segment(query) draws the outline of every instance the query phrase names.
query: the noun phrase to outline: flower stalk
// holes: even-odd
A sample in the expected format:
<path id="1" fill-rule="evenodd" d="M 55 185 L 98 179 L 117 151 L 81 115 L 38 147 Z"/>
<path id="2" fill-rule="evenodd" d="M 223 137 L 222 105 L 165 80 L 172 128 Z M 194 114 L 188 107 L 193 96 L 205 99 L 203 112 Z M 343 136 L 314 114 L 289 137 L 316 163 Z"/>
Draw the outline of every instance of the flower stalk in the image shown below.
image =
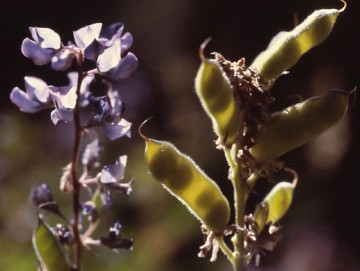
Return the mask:
<path id="1" fill-rule="evenodd" d="M 244 224 L 245 208 L 246 200 L 248 196 L 248 189 L 245 180 L 241 174 L 241 166 L 236 156 L 239 148 L 238 144 L 235 144 L 235 150 L 233 154 L 229 148 L 225 148 L 224 152 L 226 157 L 229 164 L 231 175 L 231 182 L 233 186 L 235 215 L 235 223 L 236 227 L 240 229 L 235 234 L 232 238 L 232 241 L 234 249 L 234 258 L 232 262 L 233 267 L 234 271 L 241 271 L 245 270 L 246 263 L 245 265 L 244 234 Z"/>
<path id="2" fill-rule="evenodd" d="M 80 104 L 79 100 L 80 94 L 80 90 L 83 77 L 83 54 L 81 51 L 77 54 L 78 72 L 78 82 L 76 87 L 76 91 L 77 97 L 76 104 L 74 110 L 74 124 L 75 136 L 72 157 L 71 168 L 70 170 L 72 178 L 73 184 L 73 212 L 74 220 L 72 226 L 76 248 L 76 270 L 81 271 L 82 253 L 82 244 L 81 237 L 79 229 L 80 211 L 80 196 L 81 184 L 79 180 L 77 170 L 79 154 L 82 136 L 83 131 L 82 131 L 80 115 Z"/>

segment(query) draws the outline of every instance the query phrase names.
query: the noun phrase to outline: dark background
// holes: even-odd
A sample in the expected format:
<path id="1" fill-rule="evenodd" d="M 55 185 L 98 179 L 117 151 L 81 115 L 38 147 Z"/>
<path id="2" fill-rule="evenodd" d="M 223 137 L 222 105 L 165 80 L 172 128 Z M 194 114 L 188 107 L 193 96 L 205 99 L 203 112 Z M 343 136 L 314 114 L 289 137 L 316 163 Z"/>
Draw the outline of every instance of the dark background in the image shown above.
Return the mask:
<path id="1" fill-rule="evenodd" d="M 21 40 L 29 36 L 28 26 L 49 27 L 59 33 L 64 43 L 72 39 L 72 31 L 91 23 L 100 22 L 107 24 L 119 21 L 125 22 L 125 29 L 134 35 L 133 51 L 139 59 L 139 68 L 132 78 L 118 85 L 126 107 L 125 117 L 134 124 L 132 139 L 122 139 L 107 144 L 108 151 L 104 155 L 104 162 L 112 161 L 119 155 L 126 153 L 130 157 L 126 178 L 136 177 L 135 189 L 131 197 L 116 199 L 116 205 L 102 226 L 105 230 L 113 217 L 119 217 L 124 225 L 124 234 L 135 238 L 134 251 L 115 254 L 108 250 L 100 249 L 88 254 L 86 270 L 185 270 L 232 270 L 222 255 L 214 265 L 196 257 L 198 247 L 203 243 L 198 222 L 189 215 L 186 210 L 149 177 L 142 159 L 144 145 L 136 131 L 139 124 L 151 115 L 155 117 L 144 127 L 146 135 L 174 142 L 182 151 L 189 154 L 212 178 L 216 179 L 230 201 L 232 197 L 230 183 L 226 180 L 227 170 L 222 153 L 214 149 L 210 122 L 202 111 L 193 88 L 193 81 L 199 64 L 198 47 L 207 37 L 213 37 L 205 52 L 217 51 L 233 61 L 245 56 L 248 64 L 266 47 L 271 37 L 281 30 L 290 30 L 294 24 L 294 13 L 302 20 L 316 8 L 341 8 L 342 2 L 333 0 L 282 1 L 268 0 L 209 0 L 85 1 L 81 0 L 43 1 L 0 1 L 0 59 L 0 244 L 0 270 L 36 270 L 36 261 L 29 241 L 37 217 L 28 199 L 31 186 L 46 181 L 56 192 L 62 168 L 69 162 L 72 142 L 71 127 L 64 125 L 52 126 L 48 111 L 35 114 L 22 114 L 9 100 L 9 94 L 14 85 L 23 88 L 23 77 L 29 75 L 41 77 L 49 84 L 67 84 L 66 74 L 52 72 L 48 67 L 35 66 L 20 53 Z M 288 165 L 298 170 L 300 179 L 291 209 L 281 222 L 284 229 L 284 237 L 275 251 L 262 258 L 262 270 L 359 270 L 360 246 L 360 162 L 358 158 L 360 151 L 359 98 L 351 104 L 345 120 L 330 132 L 285 156 Z M 279 108 L 297 101 L 295 94 L 307 98 L 332 88 L 350 90 L 359 85 L 360 35 L 360 3 L 348 0 L 348 8 L 339 17 L 332 34 L 325 42 L 302 57 L 298 64 L 291 69 L 289 74 L 279 79 L 272 90 Z M 261 199 L 270 186 L 263 181 L 256 187 L 257 193 L 248 208 Z M 70 197 L 54 192 L 65 209 Z"/>

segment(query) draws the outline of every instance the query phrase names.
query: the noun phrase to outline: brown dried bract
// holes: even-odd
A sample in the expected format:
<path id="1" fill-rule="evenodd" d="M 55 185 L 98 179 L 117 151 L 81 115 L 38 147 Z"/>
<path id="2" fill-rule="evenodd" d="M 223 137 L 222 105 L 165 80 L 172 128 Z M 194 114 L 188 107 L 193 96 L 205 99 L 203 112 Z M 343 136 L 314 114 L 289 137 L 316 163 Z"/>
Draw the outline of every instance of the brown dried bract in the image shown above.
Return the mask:
<path id="1" fill-rule="evenodd" d="M 254 220 L 252 215 L 248 215 L 250 216 L 245 216 L 245 225 L 244 229 L 245 237 L 245 241 L 244 246 L 245 244 L 246 257 L 251 260 L 255 255 L 255 264 L 259 266 L 260 256 L 261 254 L 265 254 L 265 251 L 272 251 L 280 240 L 282 236 L 281 227 L 275 225 L 271 223 L 266 224 L 264 228 L 260 232 L 258 225 Z"/>
<path id="2" fill-rule="evenodd" d="M 241 146 L 249 148 L 254 144 L 254 137 L 257 132 L 258 125 L 269 120 L 270 116 L 269 107 L 274 100 L 269 91 L 267 91 L 268 84 L 263 81 L 257 71 L 250 68 L 245 65 L 245 59 L 243 58 L 235 62 L 228 61 L 219 53 L 213 53 L 215 59 L 222 67 L 234 90 L 235 97 L 239 104 L 240 109 L 244 112 L 244 127 L 241 136 Z"/>

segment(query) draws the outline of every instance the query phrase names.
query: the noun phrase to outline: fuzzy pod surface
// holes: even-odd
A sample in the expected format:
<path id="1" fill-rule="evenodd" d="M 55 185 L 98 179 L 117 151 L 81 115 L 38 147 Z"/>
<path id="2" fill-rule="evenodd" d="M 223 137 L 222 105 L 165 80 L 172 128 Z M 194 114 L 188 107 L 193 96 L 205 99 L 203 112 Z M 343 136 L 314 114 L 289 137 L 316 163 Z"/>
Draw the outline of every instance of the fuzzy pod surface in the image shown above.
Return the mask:
<path id="1" fill-rule="evenodd" d="M 267 216 L 266 223 L 260 219 L 258 221 L 262 228 L 263 228 L 265 224 L 270 222 L 273 224 L 279 221 L 285 214 L 288 210 L 292 202 L 295 185 L 291 183 L 287 182 L 278 182 L 272 189 L 263 200 L 262 204 L 258 205 L 257 209 L 255 210 L 255 214 L 263 212 L 262 206 L 267 206 L 266 210 Z M 255 219 L 256 219 L 261 217 L 255 215 Z"/>
<path id="2" fill-rule="evenodd" d="M 206 59 L 203 54 L 203 49 L 207 42 L 206 40 L 200 48 L 200 57 L 202 62 L 198 70 L 195 80 L 195 89 L 196 93 L 199 98 L 204 109 L 207 114 L 211 119 L 213 128 L 217 136 L 222 140 L 224 144 L 228 145 L 233 143 L 237 137 L 242 124 L 243 114 L 240 110 L 238 102 L 235 99 L 233 90 L 228 79 L 225 75 L 222 68 L 218 62 L 214 60 Z"/>
<path id="3" fill-rule="evenodd" d="M 292 31 L 281 31 L 270 41 L 268 48 L 257 56 L 251 65 L 252 68 L 257 70 L 262 77 L 263 78 L 268 81 L 274 80 L 291 67 L 297 63 L 301 56 L 311 49 L 324 41 L 330 34 L 333 28 L 339 14 L 344 11 L 346 7 L 346 4 L 343 0 L 344 5 L 342 9 L 324 9 L 316 10 L 301 23 L 295 27 Z"/>
<path id="4" fill-rule="evenodd" d="M 145 150 L 145 159 L 149 170 L 153 177 L 162 183 L 166 189 L 186 206 L 194 216 L 198 218 L 208 229 L 214 232 L 222 232 L 228 223 L 230 216 L 230 207 L 228 201 L 222 193 L 218 185 L 207 176 L 194 162 L 191 158 L 181 153 L 172 143 L 145 138 L 146 147 Z"/>
<path id="5" fill-rule="evenodd" d="M 348 102 L 350 93 L 336 90 L 331 90 L 320 96 L 314 97 L 302 102 L 289 107 L 280 112 L 272 114 L 270 121 L 261 126 L 255 138 L 255 145 L 249 149 L 251 154 L 258 162 L 265 162 L 275 158 L 297 147 L 302 145 L 311 139 L 317 136 L 336 124 L 342 119 L 346 112 L 348 107 Z"/>

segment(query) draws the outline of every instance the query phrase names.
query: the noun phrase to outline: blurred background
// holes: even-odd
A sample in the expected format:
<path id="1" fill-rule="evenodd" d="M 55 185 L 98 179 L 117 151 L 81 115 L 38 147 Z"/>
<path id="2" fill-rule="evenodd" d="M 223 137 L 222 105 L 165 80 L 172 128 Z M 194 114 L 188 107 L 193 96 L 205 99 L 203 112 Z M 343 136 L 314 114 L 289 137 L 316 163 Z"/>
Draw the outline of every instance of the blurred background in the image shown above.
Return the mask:
<path id="1" fill-rule="evenodd" d="M 128 197 L 114 197 L 115 205 L 102 222 L 98 234 L 105 233 L 113 220 L 119 218 L 122 224 L 124 237 L 134 237 L 135 243 L 133 251 L 116 253 L 104 248 L 86 252 L 85 270 L 148 270 L 195 270 L 230 271 L 231 267 L 222 254 L 216 263 L 197 258 L 198 247 L 204 243 L 198 222 L 148 174 L 143 161 L 144 142 L 137 133 L 138 124 L 150 116 L 154 117 L 142 130 L 147 136 L 173 142 L 179 149 L 188 154 L 216 181 L 228 198 L 232 200 L 231 186 L 227 178 L 227 168 L 222 153 L 214 148 L 214 137 L 210 123 L 194 93 L 194 78 L 200 63 L 198 56 L 199 45 L 209 36 L 212 40 L 206 49 L 206 55 L 215 50 L 234 62 L 244 56 L 248 64 L 266 47 L 272 36 L 282 30 L 290 30 L 294 25 L 294 13 L 301 21 L 314 10 L 321 8 L 341 8 L 342 2 L 335 0 L 305 0 L 299 1 L 265 0 L 133 0 L 91 1 L 87 0 L 17 1 L 1 0 L 0 5 L 0 26 L 1 30 L 0 71 L 1 84 L 0 103 L 0 270 L 36 270 L 36 259 L 31 246 L 31 235 L 36 222 L 36 213 L 28 198 L 32 186 L 45 182 L 51 186 L 57 200 L 68 214 L 70 197 L 57 192 L 62 169 L 70 159 L 73 136 L 71 125 L 52 125 L 48 110 L 35 114 L 22 114 L 9 100 L 9 93 L 14 86 L 24 87 L 23 77 L 27 75 L 40 77 L 51 85 L 67 85 L 66 73 L 54 73 L 48 66 L 43 67 L 35 66 L 19 52 L 22 40 L 29 35 L 28 26 L 49 27 L 59 33 L 63 42 L 73 40 L 72 31 L 89 24 L 99 22 L 106 24 L 122 21 L 135 38 L 132 50 L 139 58 L 139 68 L 129 80 L 120 83 L 118 87 L 126 107 L 125 118 L 133 124 L 132 139 L 123 138 L 114 142 L 103 141 L 106 147 L 102 160 L 103 164 L 112 163 L 119 155 L 128 154 L 127 180 L 136 179 L 133 193 Z M 261 267 L 250 270 L 310 271 L 360 270 L 360 157 L 360 104 L 358 98 L 350 107 L 349 112 L 340 124 L 306 145 L 284 156 L 289 166 L 298 171 L 300 179 L 290 211 L 281 221 L 284 236 L 273 253 L 268 253 L 261 258 Z M 275 107 L 281 108 L 298 101 L 297 94 L 306 99 L 332 89 L 350 90 L 360 85 L 360 1 L 349 1 L 346 11 L 340 15 L 331 35 L 323 44 L 307 53 L 289 73 L 278 80 L 272 90 L 276 98 Z M 255 187 L 256 193 L 249 206 L 261 200 L 270 186 L 264 180 Z"/>

